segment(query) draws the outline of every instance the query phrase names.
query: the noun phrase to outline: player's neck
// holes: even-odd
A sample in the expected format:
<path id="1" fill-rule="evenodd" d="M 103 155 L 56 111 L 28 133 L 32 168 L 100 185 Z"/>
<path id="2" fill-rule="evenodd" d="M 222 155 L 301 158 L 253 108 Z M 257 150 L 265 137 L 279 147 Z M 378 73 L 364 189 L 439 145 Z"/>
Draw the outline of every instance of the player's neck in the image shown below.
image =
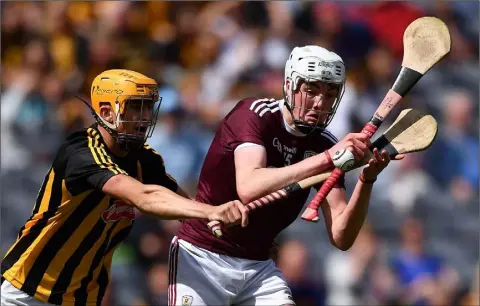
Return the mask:
<path id="1" fill-rule="evenodd" d="M 122 157 L 127 156 L 128 152 L 119 148 L 114 137 L 109 134 L 103 127 L 99 126 L 98 128 L 100 132 L 105 143 L 110 151 L 117 156 Z"/>
<path id="2" fill-rule="evenodd" d="M 300 136 L 301 137 L 305 136 L 305 134 L 301 133 L 295 126 L 293 123 L 293 119 L 291 114 L 286 107 L 282 107 L 282 111 L 283 121 L 285 126 L 284 127 L 288 132 L 296 136 Z"/>

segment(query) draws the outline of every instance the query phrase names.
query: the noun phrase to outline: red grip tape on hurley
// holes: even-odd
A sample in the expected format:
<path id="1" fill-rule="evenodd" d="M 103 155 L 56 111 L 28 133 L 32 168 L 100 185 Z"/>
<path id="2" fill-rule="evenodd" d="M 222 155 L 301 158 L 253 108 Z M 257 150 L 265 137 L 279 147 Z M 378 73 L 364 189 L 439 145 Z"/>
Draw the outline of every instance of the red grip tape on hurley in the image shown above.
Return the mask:
<path id="1" fill-rule="evenodd" d="M 314 210 L 318 211 L 321 204 L 326 198 L 326 197 L 333 188 L 336 183 L 337 183 L 339 179 L 344 173 L 341 169 L 335 168 L 328 178 L 314 197 L 309 203 L 307 207 Z M 362 128 L 362 133 L 366 134 L 370 139 L 374 135 L 378 128 L 378 126 L 369 122 Z M 305 219 L 309 220 L 309 217 L 305 217 Z M 379 119 L 376 117 L 377 121 Z"/>
<path id="2" fill-rule="evenodd" d="M 378 128 L 378 127 L 373 124 L 369 122 L 364 126 L 363 130 L 362 128 L 362 133 L 366 134 L 370 139 L 374 135 Z"/>
<path id="3" fill-rule="evenodd" d="M 321 204 L 328 194 L 333 188 L 338 181 L 338 180 L 344 173 L 341 169 L 337 168 L 335 168 L 328 178 L 323 184 L 318 192 L 310 202 L 308 206 L 309 208 L 313 209 L 318 210 Z"/>
<path id="4" fill-rule="evenodd" d="M 257 209 L 270 204 L 278 200 L 288 198 L 289 194 L 285 189 L 281 189 L 263 197 L 259 199 L 253 201 L 245 205 L 248 212 L 251 212 Z M 214 236 L 216 231 L 219 231 L 219 234 L 222 235 L 222 231 L 223 223 L 219 221 L 212 221 L 207 224 L 211 231 Z"/>

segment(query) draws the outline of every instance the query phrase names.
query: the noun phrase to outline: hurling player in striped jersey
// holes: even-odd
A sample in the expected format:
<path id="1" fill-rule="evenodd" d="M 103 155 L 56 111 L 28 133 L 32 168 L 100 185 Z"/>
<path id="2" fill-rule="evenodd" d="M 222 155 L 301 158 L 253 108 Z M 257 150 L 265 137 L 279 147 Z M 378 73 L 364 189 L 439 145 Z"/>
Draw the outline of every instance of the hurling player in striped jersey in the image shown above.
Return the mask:
<path id="1" fill-rule="evenodd" d="M 191 200 L 173 178 L 166 171 L 164 162 L 160 154 L 147 145 L 146 141 L 153 131 L 161 102 L 156 81 L 138 72 L 122 69 L 113 69 L 102 72 L 93 80 L 91 91 L 91 111 L 97 122 L 88 128 L 72 133 L 60 147 L 40 189 L 30 217 L 19 230 L 17 239 L 8 251 L 1 263 L 1 306 L 76 305 L 101 305 L 109 282 L 113 255 L 115 250 L 128 235 L 135 221 L 135 208 L 148 215 L 162 219 L 183 219 L 196 218 L 233 223 L 241 222 L 246 225 L 248 215 L 243 204 L 239 200 L 229 201 L 224 205 L 212 206 Z"/>

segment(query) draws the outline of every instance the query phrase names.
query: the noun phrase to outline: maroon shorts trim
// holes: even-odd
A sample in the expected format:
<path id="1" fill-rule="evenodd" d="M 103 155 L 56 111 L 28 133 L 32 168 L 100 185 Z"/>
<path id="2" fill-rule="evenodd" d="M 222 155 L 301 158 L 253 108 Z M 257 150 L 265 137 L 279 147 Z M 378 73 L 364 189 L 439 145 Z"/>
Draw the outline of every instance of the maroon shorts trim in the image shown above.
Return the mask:
<path id="1" fill-rule="evenodd" d="M 171 244 L 169 254 L 169 270 L 168 303 L 169 306 L 174 306 L 176 302 L 176 285 L 177 273 L 178 257 L 179 245 L 178 241 L 178 237 L 174 237 Z"/>

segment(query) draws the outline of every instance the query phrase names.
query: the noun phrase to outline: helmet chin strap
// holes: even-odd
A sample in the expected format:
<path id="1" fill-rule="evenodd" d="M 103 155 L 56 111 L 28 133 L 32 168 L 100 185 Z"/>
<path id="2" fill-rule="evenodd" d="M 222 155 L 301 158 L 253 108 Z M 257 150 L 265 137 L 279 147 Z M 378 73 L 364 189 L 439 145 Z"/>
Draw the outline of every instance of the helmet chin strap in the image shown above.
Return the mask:
<path id="1" fill-rule="evenodd" d="M 119 147 L 123 150 L 128 151 L 139 149 L 143 146 L 145 142 L 145 138 L 132 135 L 130 135 L 123 133 L 117 133 L 116 142 Z"/>
<path id="2" fill-rule="evenodd" d="M 294 120 L 293 122 L 297 130 L 298 130 L 303 134 L 307 135 L 319 128 L 317 126 L 313 126 L 306 124 L 299 120 Z"/>

